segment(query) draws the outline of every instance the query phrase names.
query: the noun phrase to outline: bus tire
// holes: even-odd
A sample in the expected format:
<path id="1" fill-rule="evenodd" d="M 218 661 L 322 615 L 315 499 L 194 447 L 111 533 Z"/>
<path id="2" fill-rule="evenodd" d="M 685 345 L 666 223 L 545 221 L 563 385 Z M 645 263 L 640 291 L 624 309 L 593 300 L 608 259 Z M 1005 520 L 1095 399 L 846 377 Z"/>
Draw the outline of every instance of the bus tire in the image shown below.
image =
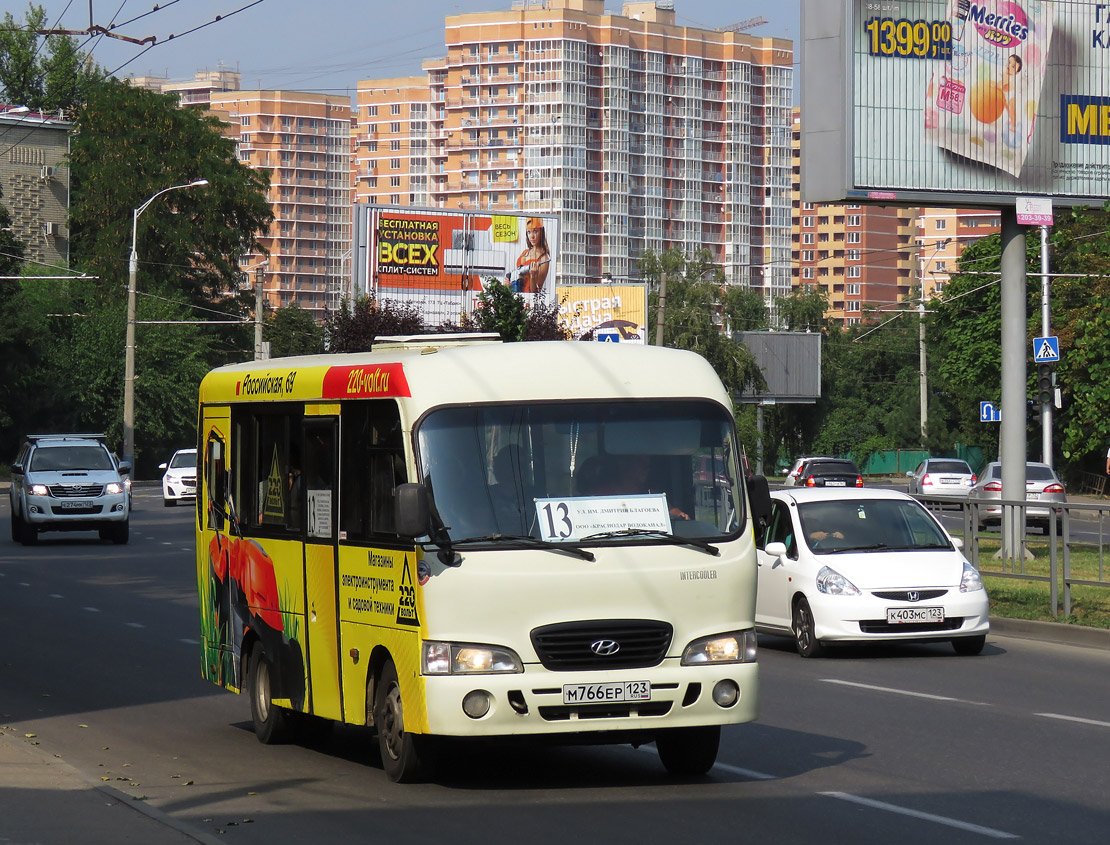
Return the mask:
<path id="1" fill-rule="evenodd" d="M 411 783 L 423 781 L 430 775 L 433 767 L 433 751 L 428 737 L 407 732 L 404 727 L 403 704 L 396 668 L 392 660 L 388 659 L 383 666 L 374 688 L 373 712 L 382 766 L 390 780 L 397 783 Z"/>
<path id="2" fill-rule="evenodd" d="M 249 660 L 249 675 L 251 711 L 254 730 L 259 741 L 265 744 L 278 744 L 288 741 L 291 731 L 289 714 L 282 708 L 274 704 L 272 699 L 273 667 L 267 659 L 261 642 L 256 642 Z"/>
<path id="3" fill-rule="evenodd" d="M 656 736 L 656 746 L 661 761 L 669 773 L 676 776 L 698 776 L 706 774 L 714 765 L 718 752 L 720 737 L 720 726 L 706 726 L 704 727 L 678 728 L 665 731 Z"/>

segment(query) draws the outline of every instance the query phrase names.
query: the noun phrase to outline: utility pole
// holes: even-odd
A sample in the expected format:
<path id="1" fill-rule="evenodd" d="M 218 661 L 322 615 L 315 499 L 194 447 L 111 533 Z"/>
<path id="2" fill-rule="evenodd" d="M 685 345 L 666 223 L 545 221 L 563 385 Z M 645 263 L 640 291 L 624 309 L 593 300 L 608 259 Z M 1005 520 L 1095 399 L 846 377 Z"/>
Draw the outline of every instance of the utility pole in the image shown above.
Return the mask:
<path id="1" fill-rule="evenodd" d="M 255 281 L 254 360 L 263 360 L 263 336 L 264 284 L 265 262 L 257 264 Z"/>
<path id="2" fill-rule="evenodd" d="M 664 345 L 663 341 L 664 329 L 664 323 L 666 296 L 666 290 L 667 274 L 665 269 L 661 269 L 659 296 L 657 311 L 657 319 L 655 345 L 660 347 Z"/>
<path id="3" fill-rule="evenodd" d="M 1042 337 L 1050 337 L 1050 296 L 1048 226 L 1040 226 L 1041 242 L 1041 297 Z M 1042 438 L 1042 461 L 1051 467 L 1053 463 L 1052 440 L 1052 429 L 1053 417 L 1052 402 L 1045 402 L 1041 401 Z"/>
<path id="4" fill-rule="evenodd" d="M 927 374 L 926 333 L 925 320 L 925 294 L 923 286 L 918 309 L 919 313 L 919 364 L 920 370 L 919 385 L 920 427 L 922 448 L 926 445 L 927 435 L 928 403 Z"/>

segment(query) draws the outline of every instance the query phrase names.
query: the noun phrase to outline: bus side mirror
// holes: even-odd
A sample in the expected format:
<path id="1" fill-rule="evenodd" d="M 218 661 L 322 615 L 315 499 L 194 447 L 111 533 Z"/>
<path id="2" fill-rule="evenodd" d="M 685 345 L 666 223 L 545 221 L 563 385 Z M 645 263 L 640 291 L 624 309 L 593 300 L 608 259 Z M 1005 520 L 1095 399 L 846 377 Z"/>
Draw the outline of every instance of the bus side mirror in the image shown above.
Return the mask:
<path id="1" fill-rule="evenodd" d="M 746 483 L 749 502 L 751 510 L 751 516 L 756 523 L 765 522 L 769 520 L 771 512 L 771 500 L 768 481 L 766 477 L 760 475 L 749 478 Z"/>
<path id="2" fill-rule="evenodd" d="M 429 531 L 429 503 L 426 489 L 422 483 L 402 483 L 397 486 L 395 502 L 395 523 L 398 534 L 408 537 L 417 537 L 427 535 Z"/>

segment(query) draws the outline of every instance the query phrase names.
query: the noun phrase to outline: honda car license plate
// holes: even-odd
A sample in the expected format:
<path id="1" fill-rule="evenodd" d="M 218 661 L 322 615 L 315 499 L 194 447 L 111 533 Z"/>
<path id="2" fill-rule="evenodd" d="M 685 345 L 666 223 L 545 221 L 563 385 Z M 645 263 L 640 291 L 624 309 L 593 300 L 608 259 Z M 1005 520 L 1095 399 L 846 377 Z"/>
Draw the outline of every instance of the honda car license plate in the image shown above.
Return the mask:
<path id="1" fill-rule="evenodd" d="M 609 682 L 586 684 L 567 684 L 563 686 L 563 704 L 579 704 L 645 701 L 651 701 L 651 684 L 647 681 L 629 681 L 625 682 Z"/>
<path id="2" fill-rule="evenodd" d="M 887 624 L 902 624 L 944 622 L 944 609 L 940 607 L 915 607 L 911 608 L 887 608 Z"/>

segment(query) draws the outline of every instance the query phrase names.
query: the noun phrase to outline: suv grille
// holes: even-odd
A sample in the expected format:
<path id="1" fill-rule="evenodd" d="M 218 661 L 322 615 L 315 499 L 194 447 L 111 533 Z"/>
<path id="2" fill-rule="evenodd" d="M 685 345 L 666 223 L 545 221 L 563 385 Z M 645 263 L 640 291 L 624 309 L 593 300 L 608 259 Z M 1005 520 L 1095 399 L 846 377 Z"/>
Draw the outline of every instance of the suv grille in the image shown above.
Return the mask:
<path id="1" fill-rule="evenodd" d="M 665 656 L 673 635 L 672 626 L 668 623 L 649 620 L 592 620 L 550 625 L 534 629 L 531 633 L 531 641 L 543 666 L 552 671 L 569 671 L 642 668 L 658 665 Z M 611 653 L 600 655 L 591 650 L 591 645 L 603 640 L 611 641 L 619 647 Z"/>
<path id="2" fill-rule="evenodd" d="M 50 495 L 57 498 L 78 497 L 97 497 L 103 495 L 104 489 L 104 484 L 66 485 L 58 484 L 49 487 Z"/>

